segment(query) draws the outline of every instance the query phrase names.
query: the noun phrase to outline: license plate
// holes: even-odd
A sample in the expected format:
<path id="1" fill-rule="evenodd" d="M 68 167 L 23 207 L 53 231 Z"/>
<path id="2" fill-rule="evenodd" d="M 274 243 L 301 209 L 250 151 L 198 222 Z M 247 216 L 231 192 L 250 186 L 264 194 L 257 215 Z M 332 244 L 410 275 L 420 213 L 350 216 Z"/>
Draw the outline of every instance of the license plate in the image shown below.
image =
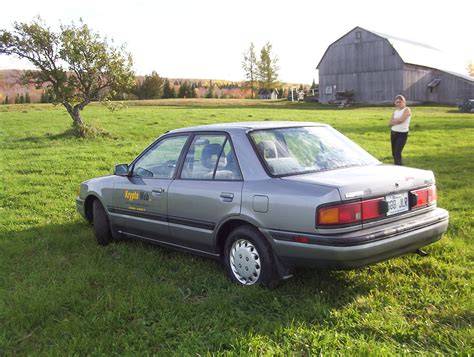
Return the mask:
<path id="1" fill-rule="evenodd" d="M 408 193 L 401 193 L 403 194 L 398 194 L 386 196 L 385 199 L 388 204 L 388 209 L 387 216 L 393 215 L 399 213 L 404 212 L 409 210 L 408 195 Z"/>

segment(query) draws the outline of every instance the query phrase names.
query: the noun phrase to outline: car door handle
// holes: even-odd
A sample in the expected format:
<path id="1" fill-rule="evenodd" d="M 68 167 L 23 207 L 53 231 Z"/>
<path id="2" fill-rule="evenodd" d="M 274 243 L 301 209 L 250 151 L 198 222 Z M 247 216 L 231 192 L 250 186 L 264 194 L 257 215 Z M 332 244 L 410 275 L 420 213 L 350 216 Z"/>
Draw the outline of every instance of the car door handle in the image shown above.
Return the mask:
<path id="1" fill-rule="evenodd" d="M 233 200 L 234 196 L 234 194 L 233 193 L 223 192 L 220 195 L 220 196 L 223 200 L 225 202 L 231 202 Z"/>
<path id="2" fill-rule="evenodd" d="M 162 188 L 156 188 L 152 189 L 152 195 L 156 196 L 160 196 L 164 191 L 164 189 Z"/>

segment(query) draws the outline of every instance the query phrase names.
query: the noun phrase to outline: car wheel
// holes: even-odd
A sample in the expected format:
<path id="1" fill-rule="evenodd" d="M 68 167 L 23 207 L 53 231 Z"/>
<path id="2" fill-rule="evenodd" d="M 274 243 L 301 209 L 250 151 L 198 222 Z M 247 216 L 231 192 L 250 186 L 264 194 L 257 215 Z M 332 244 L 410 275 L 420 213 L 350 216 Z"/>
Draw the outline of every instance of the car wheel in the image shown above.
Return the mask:
<path id="1" fill-rule="evenodd" d="M 278 282 L 278 278 L 272 254 L 271 249 L 259 232 L 255 228 L 248 226 L 241 226 L 232 231 L 226 241 L 224 252 L 225 267 L 228 275 L 235 282 L 242 285 L 263 285 L 268 287 L 272 287 Z"/>
<path id="2" fill-rule="evenodd" d="M 112 242 L 113 238 L 112 237 L 109 220 L 106 212 L 99 200 L 95 199 L 93 203 L 93 225 L 96 239 L 98 244 L 103 245 L 107 245 Z"/>

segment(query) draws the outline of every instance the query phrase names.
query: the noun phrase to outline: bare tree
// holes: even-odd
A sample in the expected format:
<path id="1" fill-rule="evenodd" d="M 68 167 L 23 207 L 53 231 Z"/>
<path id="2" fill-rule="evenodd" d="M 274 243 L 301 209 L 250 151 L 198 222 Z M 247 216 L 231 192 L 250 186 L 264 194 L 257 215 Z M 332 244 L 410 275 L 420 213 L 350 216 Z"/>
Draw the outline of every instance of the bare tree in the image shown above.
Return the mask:
<path id="1" fill-rule="evenodd" d="M 245 76 L 248 81 L 249 85 L 251 89 L 252 97 L 253 99 L 255 96 L 255 83 L 257 80 L 257 75 L 258 65 L 257 58 L 255 52 L 255 47 L 252 41 L 248 50 L 244 52 L 244 59 L 242 62 L 242 67 L 245 73 Z"/>

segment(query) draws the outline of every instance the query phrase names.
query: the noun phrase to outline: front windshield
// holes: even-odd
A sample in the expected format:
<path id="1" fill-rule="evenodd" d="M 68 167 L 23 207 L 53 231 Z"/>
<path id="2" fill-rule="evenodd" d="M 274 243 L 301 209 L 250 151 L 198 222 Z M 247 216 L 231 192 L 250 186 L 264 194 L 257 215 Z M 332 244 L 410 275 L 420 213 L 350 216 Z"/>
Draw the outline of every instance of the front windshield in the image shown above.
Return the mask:
<path id="1" fill-rule="evenodd" d="M 259 153 L 272 175 L 277 176 L 321 171 L 353 166 L 361 166 L 380 163 L 379 161 L 346 137 L 331 127 L 308 126 L 310 127 L 299 127 L 259 130 L 249 133 Z"/>

